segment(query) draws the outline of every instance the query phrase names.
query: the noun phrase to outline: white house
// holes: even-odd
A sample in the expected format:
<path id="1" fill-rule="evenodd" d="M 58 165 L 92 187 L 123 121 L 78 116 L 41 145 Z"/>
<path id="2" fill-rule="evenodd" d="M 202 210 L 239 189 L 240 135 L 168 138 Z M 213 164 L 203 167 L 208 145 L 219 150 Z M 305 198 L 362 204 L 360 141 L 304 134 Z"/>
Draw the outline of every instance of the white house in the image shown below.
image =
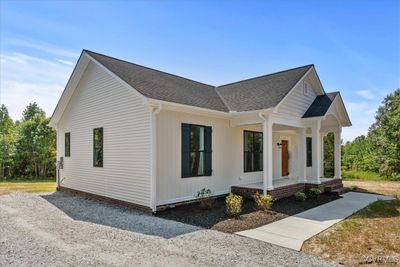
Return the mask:
<path id="1" fill-rule="evenodd" d="M 340 158 L 341 128 L 352 125 L 339 92 L 325 93 L 314 66 L 309 65 L 216 87 L 198 82 L 89 51 L 84 49 L 51 118 L 50 125 L 57 130 L 58 189 L 85 193 L 131 204 L 139 208 L 154 211 L 161 206 L 191 200 L 196 192 L 203 188 L 210 188 L 215 195 L 226 194 L 233 188 L 239 193 L 248 189 L 274 193 L 291 192 L 307 185 L 341 185 Z M 335 179 L 329 180 L 323 176 L 323 136 L 332 131 L 335 136 Z"/>

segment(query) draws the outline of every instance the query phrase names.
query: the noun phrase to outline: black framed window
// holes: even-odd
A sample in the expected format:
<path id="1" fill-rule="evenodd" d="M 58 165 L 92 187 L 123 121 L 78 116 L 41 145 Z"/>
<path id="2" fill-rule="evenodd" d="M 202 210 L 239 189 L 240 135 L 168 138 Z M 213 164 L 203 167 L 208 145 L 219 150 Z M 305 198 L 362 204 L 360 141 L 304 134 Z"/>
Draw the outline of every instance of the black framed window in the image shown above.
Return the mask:
<path id="1" fill-rule="evenodd" d="M 70 132 L 66 132 L 68 133 L 65 133 L 65 157 L 70 157 Z"/>
<path id="2" fill-rule="evenodd" d="M 307 137 L 306 140 L 306 165 L 307 167 L 311 167 L 312 165 L 312 139 L 311 137 Z"/>
<path id="3" fill-rule="evenodd" d="M 244 172 L 254 172 L 263 170 L 263 133 L 261 132 L 248 131 L 244 131 Z"/>
<path id="4" fill-rule="evenodd" d="M 211 176 L 212 172 L 212 168 L 211 164 L 212 160 L 212 128 L 207 126 L 188 124 L 182 124 L 182 178 L 202 176 Z"/>
<path id="5" fill-rule="evenodd" d="M 93 166 L 96 167 L 103 167 L 103 128 L 95 128 L 93 131 Z"/>

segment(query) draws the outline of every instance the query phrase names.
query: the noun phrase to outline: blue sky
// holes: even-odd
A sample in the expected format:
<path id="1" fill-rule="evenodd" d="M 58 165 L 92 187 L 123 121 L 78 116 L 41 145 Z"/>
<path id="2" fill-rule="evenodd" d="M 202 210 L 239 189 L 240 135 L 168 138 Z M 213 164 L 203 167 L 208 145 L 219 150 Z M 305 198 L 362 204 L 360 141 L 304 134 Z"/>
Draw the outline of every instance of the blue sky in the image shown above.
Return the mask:
<path id="1" fill-rule="evenodd" d="M 347 141 L 366 133 L 374 118 L 374 113 L 385 95 L 400 87 L 400 1 L 343 1 L 160 1 L 12 1 L 2 0 L 0 4 L 0 53 L 1 59 L 0 72 L 0 101 L 7 105 L 13 119 L 20 119 L 22 111 L 29 102 L 35 101 L 51 115 L 79 55 L 83 48 L 103 53 L 207 83 L 217 85 L 294 67 L 314 63 L 326 92 L 340 90 L 354 126 L 343 130 L 343 139 Z"/>

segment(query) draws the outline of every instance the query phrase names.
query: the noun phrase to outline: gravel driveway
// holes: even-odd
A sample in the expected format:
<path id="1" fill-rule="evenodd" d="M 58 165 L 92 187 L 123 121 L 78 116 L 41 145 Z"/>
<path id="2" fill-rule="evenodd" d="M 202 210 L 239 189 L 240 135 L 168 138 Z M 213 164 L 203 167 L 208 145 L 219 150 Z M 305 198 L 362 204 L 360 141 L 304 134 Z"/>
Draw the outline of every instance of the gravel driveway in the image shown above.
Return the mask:
<path id="1" fill-rule="evenodd" d="M 335 264 L 326 262 L 315 257 L 259 241 L 211 230 L 207 230 L 184 224 L 151 216 L 138 212 L 59 192 L 46 195 L 34 195 L 17 192 L 0 196 L 0 266 L 156 266 L 299 266 L 334 266 Z"/>

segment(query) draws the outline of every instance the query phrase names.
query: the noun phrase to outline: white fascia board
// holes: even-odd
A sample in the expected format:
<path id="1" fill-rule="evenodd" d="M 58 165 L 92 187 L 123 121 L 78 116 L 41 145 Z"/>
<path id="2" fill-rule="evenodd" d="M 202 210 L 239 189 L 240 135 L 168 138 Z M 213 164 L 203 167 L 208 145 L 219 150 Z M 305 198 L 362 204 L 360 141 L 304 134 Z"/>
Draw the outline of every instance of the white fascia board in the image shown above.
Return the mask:
<path id="1" fill-rule="evenodd" d="M 69 101 L 85 70 L 89 62 L 89 58 L 87 57 L 86 53 L 82 52 L 74 68 L 58 102 L 54 110 L 49 123 L 49 127 L 55 127 L 62 115 Z"/>
<path id="2" fill-rule="evenodd" d="M 291 94 L 295 89 L 304 79 L 314 68 L 314 66 L 312 66 L 299 80 L 290 90 L 283 98 L 274 108 L 274 112 L 277 113 L 278 110 L 281 105 Z"/>
<path id="3" fill-rule="evenodd" d="M 325 94 L 325 91 L 319 77 L 317 72 L 314 66 L 311 68 L 314 70 L 314 74 L 320 87 L 321 94 Z"/>
<path id="4" fill-rule="evenodd" d="M 341 127 L 348 127 L 352 125 L 348 115 L 347 112 L 346 107 L 345 109 L 344 103 L 339 93 L 334 99 L 327 111 L 323 117 L 323 119 L 325 119 L 327 115 L 331 114 L 335 116 L 335 117 L 339 122 Z M 339 114 L 335 114 L 332 110 L 332 107 L 337 105 L 340 105 L 343 112 L 344 112 L 345 118 L 345 122 L 341 122 L 337 115 Z"/>
<path id="5" fill-rule="evenodd" d="M 346 108 L 344 104 L 344 102 L 341 96 L 341 95 L 339 91 L 340 102 L 346 117 L 346 124 L 342 125 L 346 127 L 352 126 L 352 124 Z"/>
<path id="6" fill-rule="evenodd" d="M 162 109 L 165 110 L 175 111 L 180 112 L 198 115 L 208 116 L 218 118 L 228 118 L 228 120 L 231 116 L 229 112 L 225 112 L 199 107 L 188 105 L 177 103 L 161 100 L 150 98 L 148 98 L 148 104 L 151 106 L 157 106 L 162 105 Z"/>

